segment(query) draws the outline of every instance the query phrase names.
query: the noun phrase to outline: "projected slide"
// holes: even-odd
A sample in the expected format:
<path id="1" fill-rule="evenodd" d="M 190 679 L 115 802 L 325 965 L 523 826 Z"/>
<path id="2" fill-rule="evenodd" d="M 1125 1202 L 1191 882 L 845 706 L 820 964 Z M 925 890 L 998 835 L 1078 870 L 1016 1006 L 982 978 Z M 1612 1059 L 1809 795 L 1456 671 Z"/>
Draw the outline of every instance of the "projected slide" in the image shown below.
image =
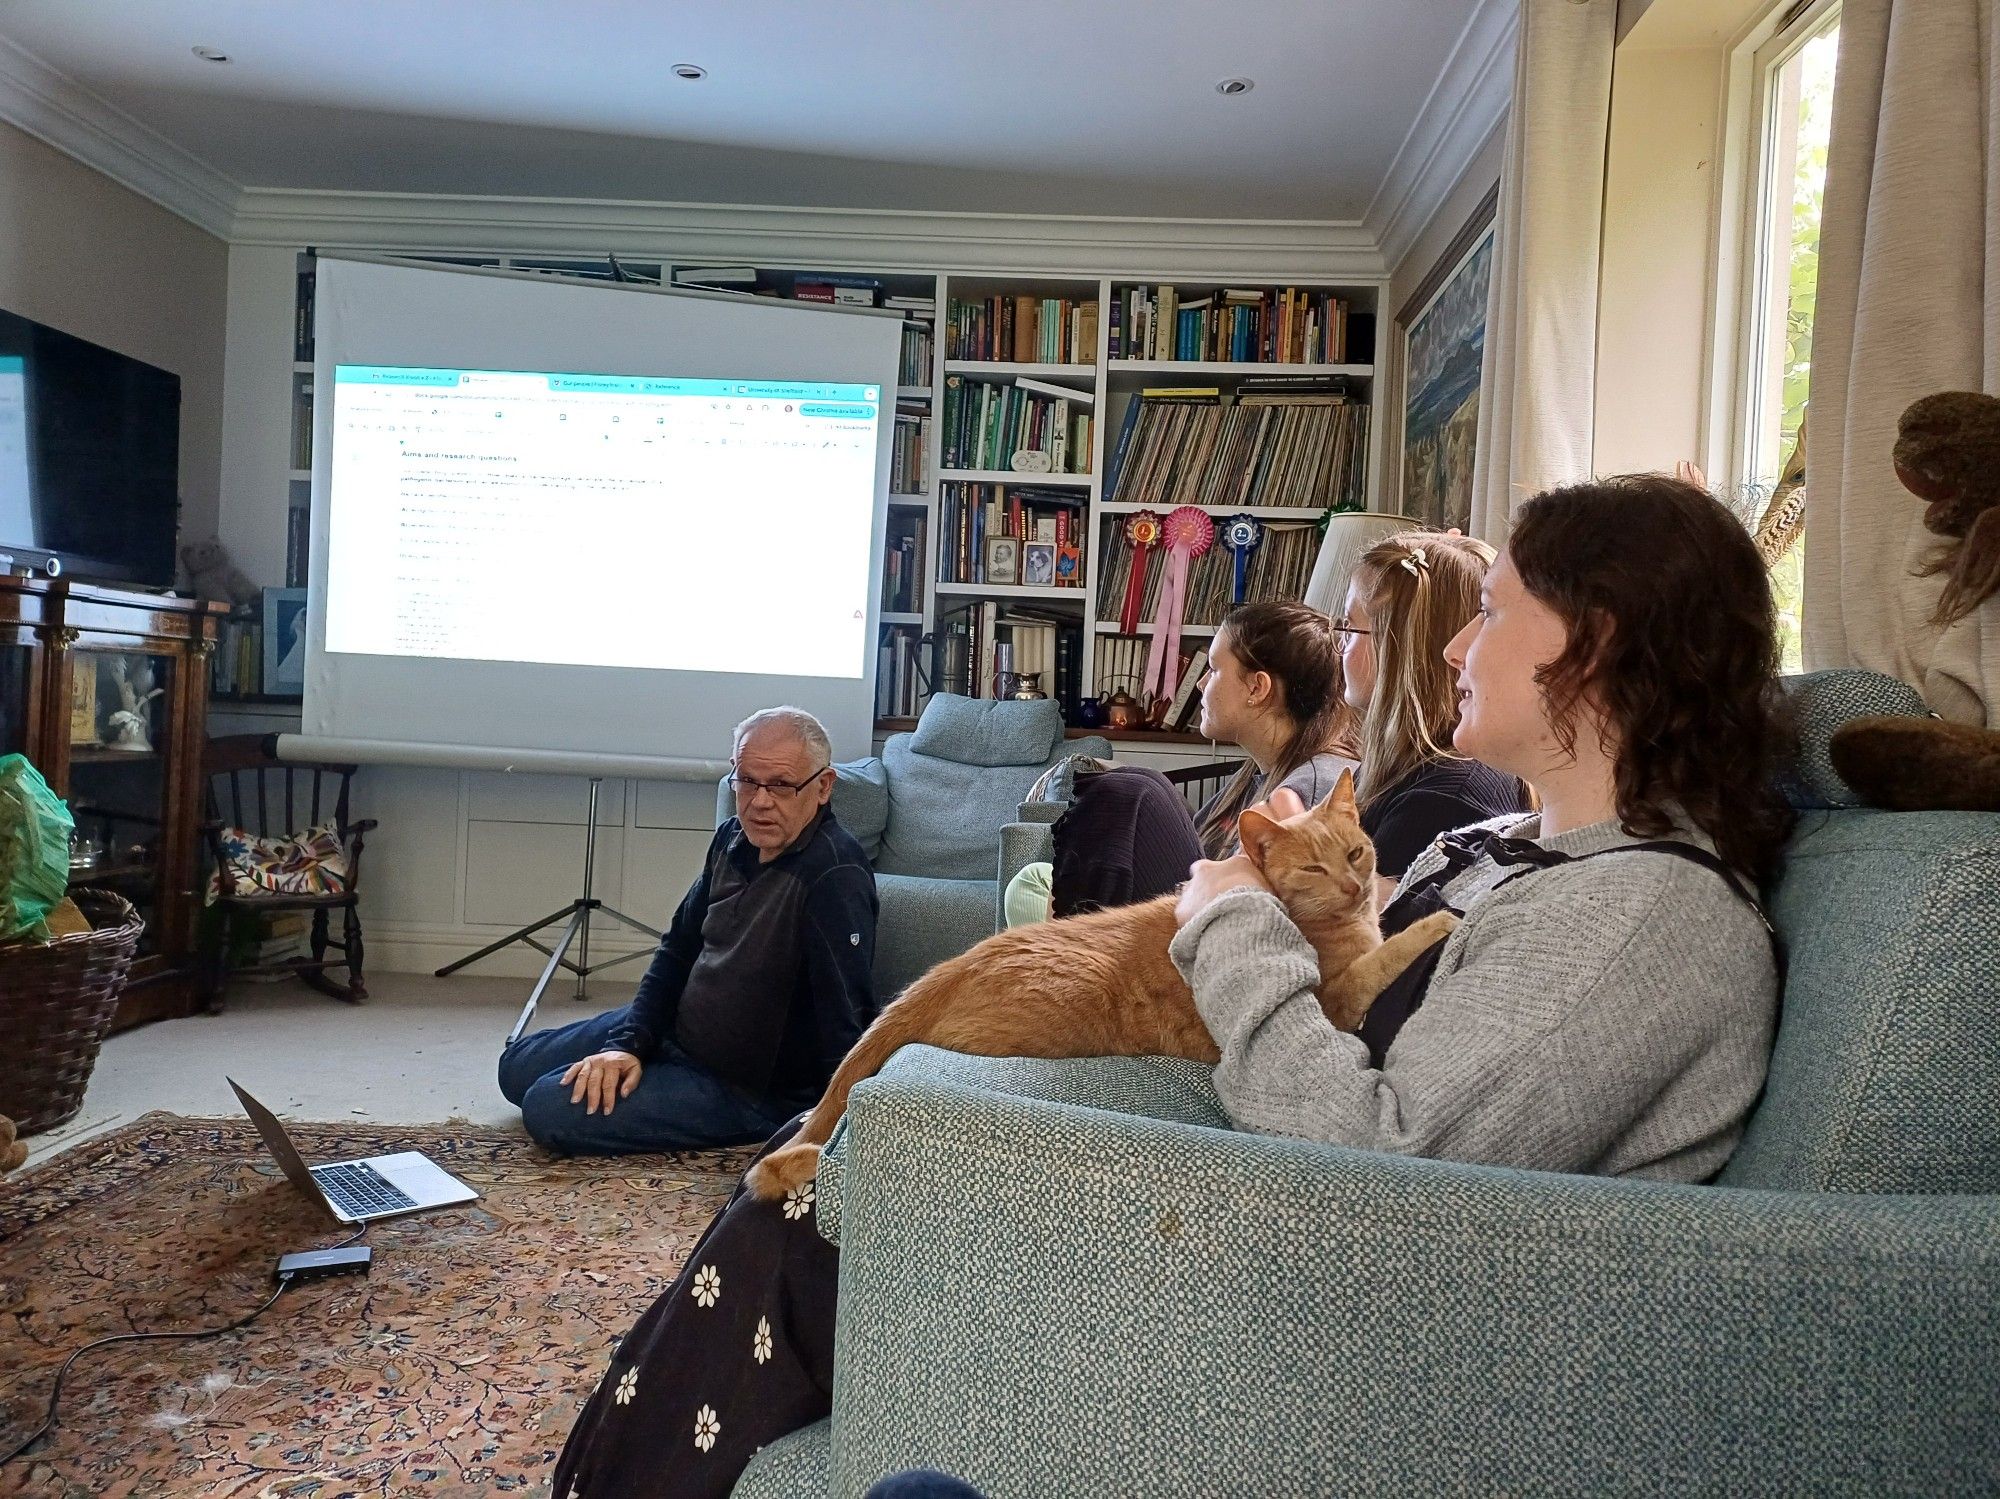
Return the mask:
<path id="1" fill-rule="evenodd" d="M 881 392 L 878 386 L 343 365 L 335 366 L 327 535 L 325 649 L 331 653 L 858 679 L 864 671 Z"/>

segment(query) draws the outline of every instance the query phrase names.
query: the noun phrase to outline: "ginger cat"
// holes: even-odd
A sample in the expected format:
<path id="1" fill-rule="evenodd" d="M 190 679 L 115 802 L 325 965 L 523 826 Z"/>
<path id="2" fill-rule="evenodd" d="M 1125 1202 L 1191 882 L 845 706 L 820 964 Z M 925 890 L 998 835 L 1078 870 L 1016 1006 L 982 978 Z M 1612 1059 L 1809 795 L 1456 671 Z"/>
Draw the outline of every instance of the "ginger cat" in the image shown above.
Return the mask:
<path id="1" fill-rule="evenodd" d="M 1221 1056 L 1167 950 L 1176 932 L 1176 896 L 1003 931 L 925 973 L 879 1014 L 846 1056 L 794 1140 L 753 1167 L 747 1179 L 754 1196 L 775 1199 L 811 1179 L 854 1085 L 876 1072 L 900 1046 L 921 1042 L 971 1055 L 1051 1058 L 1167 1055 L 1215 1064 Z M 1423 951 L 1454 928 L 1457 918 L 1441 911 L 1384 941 L 1374 905 L 1375 852 L 1359 824 L 1351 773 L 1344 773 L 1333 791 L 1317 806 L 1282 822 L 1253 807 L 1238 821 L 1241 843 L 1319 955 L 1318 999 L 1331 1022 L 1344 1032 L 1358 1029 L 1375 997 Z"/>

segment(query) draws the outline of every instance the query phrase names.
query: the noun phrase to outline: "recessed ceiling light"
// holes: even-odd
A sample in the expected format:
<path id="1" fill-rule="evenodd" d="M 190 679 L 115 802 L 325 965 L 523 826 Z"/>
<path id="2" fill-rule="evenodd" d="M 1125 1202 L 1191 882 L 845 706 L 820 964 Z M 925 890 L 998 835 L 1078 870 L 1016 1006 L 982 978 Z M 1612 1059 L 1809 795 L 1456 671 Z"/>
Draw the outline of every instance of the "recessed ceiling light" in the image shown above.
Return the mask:
<path id="1" fill-rule="evenodd" d="M 673 65 L 671 71 L 677 77 L 686 81 L 699 81 L 707 76 L 707 70 L 697 65 L 689 63 L 678 63 Z"/>
<path id="2" fill-rule="evenodd" d="M 1221 80 L 1214 86 L 1217 92 L 1226 96 L 1234 96 L 1247 93 L 1254 88 L 1254 80 L 1243 77 L 1233 77 Z"/>
<path id="3" fill-rule="evenodd" d="M 219 49 L 207 46 L 197 45 L 190 50 L 197 58 L 214 63 L 227 63 L 231 61 L 230 56 Z"/>

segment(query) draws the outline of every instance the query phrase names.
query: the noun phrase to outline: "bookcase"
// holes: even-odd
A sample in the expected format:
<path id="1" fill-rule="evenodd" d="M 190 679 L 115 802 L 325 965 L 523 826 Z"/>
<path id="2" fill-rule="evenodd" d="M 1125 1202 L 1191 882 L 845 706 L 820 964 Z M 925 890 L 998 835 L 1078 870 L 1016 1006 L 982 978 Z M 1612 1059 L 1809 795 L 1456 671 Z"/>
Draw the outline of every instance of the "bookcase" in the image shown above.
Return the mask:
<path id="1" fill-rule="evenodd" d="M 1137 623 L 1128 633 L 1120 619 L 1133 560 L 1125 529 L 1132 514 L 1195 505 L 1217 526 L 1217 545 L 1191 564 L 1181 639 L 1190 666 L 1230 601 L 1234 564 L 1219 535 L 1228 518 L 1247 513 L 1262 531 L 1248 562 L 1246 597 L 1300 597 L 1318 553 L 1324 511 L 1373 509 L 1386 468 L 1373 409 L 1381 281 L 1265 283 L 768 266 L 599 257 L 407 254 L 413 260 L 898 309 L 905 320 L 879 592 L 877 727 L 901 727 L 936 689 L 992 696 L 995 647 L 1004 642 L 1074 724 L 1081 699 L 1138 684 L 1165 571 L 1163 551 L 1152 548 Z M 286 584 L 304 586 L 311 468 L 314 251 L 298 255 Z"/>

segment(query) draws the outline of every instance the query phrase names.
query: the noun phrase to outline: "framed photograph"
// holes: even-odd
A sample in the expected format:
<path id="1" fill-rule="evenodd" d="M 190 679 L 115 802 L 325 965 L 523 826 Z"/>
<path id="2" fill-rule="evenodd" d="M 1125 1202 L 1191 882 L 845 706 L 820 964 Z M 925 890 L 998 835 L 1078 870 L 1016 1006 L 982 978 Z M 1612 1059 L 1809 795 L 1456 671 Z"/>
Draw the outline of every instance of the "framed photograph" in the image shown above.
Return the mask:
<path id="1" fill-rule="evenodd" d="M 88 652 L 71 652 L 70 741 L 71 745 L 93 745 L 101 741 L 98 720 L 98 676 L 100 657 Z"/>
<path id="2" fill-rule="evenodd" d="M 263 592 L 262 629 L 263 658 L 262 673 L 262 693 L 273 696 L 303 695 L 307 617 L 307 590 L 303 588 L 265 588 Z"/>
<path id="3" fill-rule="evenodd" d="M 1469 528 L 1488 293 L 1491 282 L 1497 184 L 1466 224 L 1396 318 L 1401 340 L 1403 395 L 1401 510 L 1406 515 L 1431 526 Z"/>
<path id="4" fill-rule="evenodd" d="M 1056 546 L 1051 542 L 1026 542 L 1022 548 L 1022 582 L 1028 586 L 1041 587 L 1055 587 Z"/>
<path id="5" fill-rule="evenodd" d="M 985 583 L 995 585 L 1012 585 L 1020 583 L 1020 540 L 1009 536 L 991 536 L 984 540 L 984 561 Z"/>

